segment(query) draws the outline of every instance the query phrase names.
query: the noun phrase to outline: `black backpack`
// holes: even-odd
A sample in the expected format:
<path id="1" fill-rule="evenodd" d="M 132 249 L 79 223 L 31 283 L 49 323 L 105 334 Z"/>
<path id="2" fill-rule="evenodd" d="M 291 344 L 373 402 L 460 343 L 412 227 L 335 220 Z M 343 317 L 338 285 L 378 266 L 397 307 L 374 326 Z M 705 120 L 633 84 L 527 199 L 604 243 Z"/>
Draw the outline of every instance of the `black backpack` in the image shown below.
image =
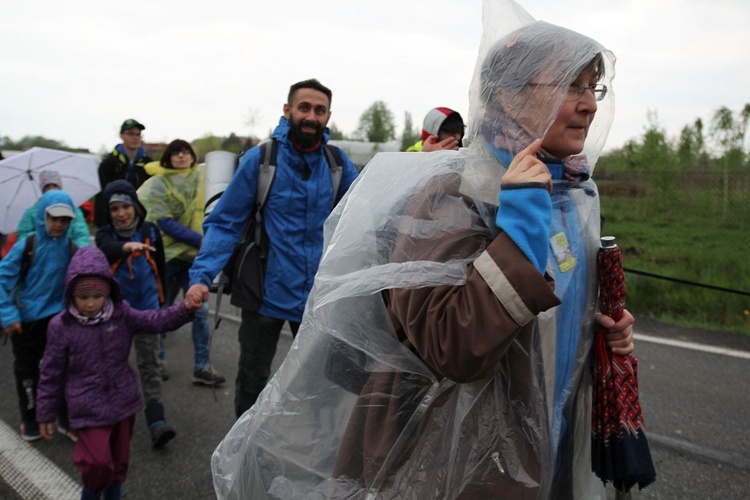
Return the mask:
<path id="1" fill-rule="evenodd" d="M 215 291 L 218 295 L 216 308 L 218 314 L 222 294 L 226 293 L 231 294 L 230 303 L 243 309 L 257 312 L 261 305 L 264 293 L 264 283 L 269 245 L 269 241 L 263 224 L 262 211 L 273 181 L 277 164 L 277 140 L 271 139 L 259 145 L 262 160 L 259 169 L 254 208 L 249 218 L 241 239 L 220 276 Z M 343 172 L 344 158 L 337 146 L 324 145 L 324 152 L 332 175 L 334 191 L 334 201 L 339 189 Z M 207 205 L 214 200 L 208 200 Z"/>

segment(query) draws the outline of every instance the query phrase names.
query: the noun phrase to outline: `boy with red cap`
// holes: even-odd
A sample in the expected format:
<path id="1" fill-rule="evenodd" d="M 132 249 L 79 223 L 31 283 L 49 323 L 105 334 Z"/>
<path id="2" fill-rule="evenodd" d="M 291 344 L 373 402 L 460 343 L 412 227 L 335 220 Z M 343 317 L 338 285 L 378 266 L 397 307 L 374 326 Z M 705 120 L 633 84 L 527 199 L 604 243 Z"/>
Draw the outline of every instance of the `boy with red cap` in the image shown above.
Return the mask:
<path id="1" fill-rule="evenodd" d="M 410 147 L 405 151 L 412 152 L 427 152 L 443 150 L 458 150 L 465 132 L 465 125 L 460 114 L 452 109 L 444 107 L 438 107 L 430 110 L 425 117 L 420 141 Z"/>

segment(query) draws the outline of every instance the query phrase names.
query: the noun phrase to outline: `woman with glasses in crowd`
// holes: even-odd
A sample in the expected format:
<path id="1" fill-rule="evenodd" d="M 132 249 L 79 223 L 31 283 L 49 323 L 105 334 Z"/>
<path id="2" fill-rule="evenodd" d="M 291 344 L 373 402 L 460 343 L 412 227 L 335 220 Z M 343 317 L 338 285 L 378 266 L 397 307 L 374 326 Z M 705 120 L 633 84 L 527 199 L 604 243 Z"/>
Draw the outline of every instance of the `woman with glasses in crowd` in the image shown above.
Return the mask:
<path id="1" fill-rule="evenodd" d="M 591 173 L 612 121 L 614 56 L 596 41 L 566 29 L 535 20 L 513 2 L 485 2 L 485 33 L 471 91 L 470 125 L 461 150 L 423 155 L 377 155 L 327 221 L 327 245 L 294 347 L 252 411 L 238 421 L 214 454 L 212 465 L 219 496 L 291 498 L 296 492 L 315 491 L 333 498 L 596 498 L 604 495 L 601 481 L 591 472 L 591 393 L 590 358 L 595 328 L 604 328 L 611 351 L 624 355 L 633 351 L 632 315 L 626 311 L 620 322 L 596 313 L 597 293 L 595 267 L 600 231 L 599 197 Z"/>
<path id="2" fill-rule="evenodd" d="M 166 305 L 171 305 L 181 289 L 187 292 L 189 279 L 188 272 L 201 244 L 203 236 L 202 229 L 204 202 L 204 178 L 203 165 L 198 164 L 195 152 L 190 143 L 178 139 L 171 142 L 164 151 L 160 161 L 147 164 L 145 170 L 151 177 L 138 189 L 137 196 L 148 212 L 147 220 L 157 224 L 164 236 L 163 241 L 166 264 L 165 281 L 167 288 Z M 194 352 L 193 384 L 213 386 L 224 383 L 226 379 L 214 371 L 209 364 L 209 342 L 210 330 L 208 316 L 208 306 L 206 302 L 195 314 L 192 329 Z M 162 348 L 160 355 L 162 362 L 165 356 Z"/>

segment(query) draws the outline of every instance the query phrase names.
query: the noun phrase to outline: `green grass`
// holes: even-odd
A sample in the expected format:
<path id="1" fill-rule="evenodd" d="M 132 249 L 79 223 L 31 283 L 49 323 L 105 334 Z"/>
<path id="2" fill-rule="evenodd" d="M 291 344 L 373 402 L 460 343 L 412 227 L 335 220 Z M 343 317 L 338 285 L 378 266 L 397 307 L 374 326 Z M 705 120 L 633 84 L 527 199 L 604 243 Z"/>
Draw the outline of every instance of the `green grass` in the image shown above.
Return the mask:
<path id="1" fill-rule="evenodd" d="M 603 234 L 615 235 L 623 251 L 624 266 L 628 268 L 703 284 L 750 292 L 750 228 L 747 215 L 750 211 L 747 193 L 740 190 L 731 191 L 725 202 L 723 190 L 698 186 L 682 189 L 677 186 L 666 192 L 650 188 L 640 188 L 637 184 L 607 180 L 599 182 L 602 195 Z M 630 273 L 626 275 L 628 308 L 634 313 L 687 326 L 718 329 L 750 333 L 750 297 L 665 281 Z"/>

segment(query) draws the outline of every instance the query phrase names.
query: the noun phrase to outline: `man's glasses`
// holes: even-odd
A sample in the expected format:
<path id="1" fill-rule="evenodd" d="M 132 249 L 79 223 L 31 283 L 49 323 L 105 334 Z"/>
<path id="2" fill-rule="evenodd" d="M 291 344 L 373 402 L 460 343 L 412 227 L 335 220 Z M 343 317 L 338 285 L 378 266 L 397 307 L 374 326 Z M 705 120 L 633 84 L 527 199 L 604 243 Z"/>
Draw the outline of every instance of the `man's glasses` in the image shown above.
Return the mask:
<path id="1" fill-rule="evenodd" d="M 171 153 L 171 156 L 177 156 L 180 154 L 187 155 L 185 156 L 190 156 L 192 153 L 189 149 L 185 148 L 177 150 L 176 150 Z"/>
<path id="2" fill-rule="evenodd" d="M 141 138 L 143 137 L 141 133 L 139 132 L 131 132 L 127 131 L 122 133 L 124 135 L 135 138 Z"/>

